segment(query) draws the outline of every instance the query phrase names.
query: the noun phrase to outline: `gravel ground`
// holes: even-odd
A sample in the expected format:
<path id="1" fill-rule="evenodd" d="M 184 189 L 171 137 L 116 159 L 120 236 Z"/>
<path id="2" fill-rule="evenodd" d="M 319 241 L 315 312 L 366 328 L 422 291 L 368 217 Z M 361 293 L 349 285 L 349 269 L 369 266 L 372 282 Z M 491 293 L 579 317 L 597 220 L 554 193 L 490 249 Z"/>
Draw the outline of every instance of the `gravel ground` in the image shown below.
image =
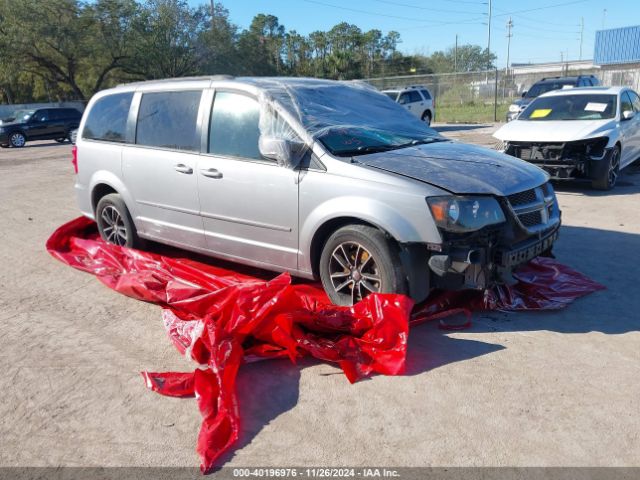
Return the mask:
<path id="1" fill-rule="evenodd" d="M 243 366 L 238 380 L 243 432 L 237 449 L 224 459 L 232 466 L 640 466 L 640 294 L 636 267 L 640 250 L 640 168 L 631 167 L 612 193 L 595 192 L 578 184 L 557 186 L 565 223 L 556 250 L 559 260 L 585 273 L 608 287 L 559 312 L 475 315 L 471 330 L 446 334 L 431 323 L 411 330 L 407 374 L 400 377 L 377 376 L 351 386 L 337 368 L 307 359 L 297 367 L 281 360 Z M 22 149 L 0 150 L 0 311 L 0 357 L 4 373 L 0 378 L 0 466 L 196 466 L 199 460 L 194 450 L 200 419 L 194 400 L 165 398 L 146 390 L 138 372 L 144 370 L 191 370 L 192 366 L 172 348 L 163 330 L 158 307 L 129 299 L 104 287 L 91 276 L 65 266 L 50 257 L 43 246 L 54 228 L 78 215 L 73 194 L 70 146 L 38 141 Z M 445 135 L 490 146 L 492 126 L 438 126 Z"/>

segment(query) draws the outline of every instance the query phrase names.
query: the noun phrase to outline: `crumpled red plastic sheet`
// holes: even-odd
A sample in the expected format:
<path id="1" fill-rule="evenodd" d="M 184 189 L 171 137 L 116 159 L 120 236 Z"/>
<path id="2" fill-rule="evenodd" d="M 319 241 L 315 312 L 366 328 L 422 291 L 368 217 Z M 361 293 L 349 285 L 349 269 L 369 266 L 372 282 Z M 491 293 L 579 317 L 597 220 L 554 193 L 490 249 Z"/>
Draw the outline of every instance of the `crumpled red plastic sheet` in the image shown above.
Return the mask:
<path id="1" fill-rule="evenodd" d="M 194 372 L 142 372 L 147 387 L 164 395 L 178 397 L 195 396 L 203 419 L 197 445 L 203 472 L 211 471 L 218 457 L 232 446 L 239 436 L 239 417 L 235 386 L 237 371 L 242 363 L 256 359 L 288 356 L 293 362 L 305 355 L 338 364 L 351 382 L 373 373 L 396 375 L 404 371 L 409 325 L 438 319 L 442 328 L 459 329 L 469 327 L 472 310 L 541 310 L 562 308 L 575 299 L 604 287 L 585 276 L 549 258 L 537 258 L 517 271 L 518 284 L 513 287 L 501 286 L 487 292 L 436 292 L 425 302 L 415 308 L 411 300 L 402 295 L 372 294 L 351 308 L 332 305 L 320 285 L 311 283 L 293 283 L 288 274 L 280 274 L 269 280 L 242 271 L 243 267 L 228 269 L 180 257 L 128 249 L 105 243 L 98 235 L 94 221 L 81 217 L 58 228 L 47 241 L 47 249 L 55 258 L 77 269 L 94 274 L 106 286 L 133 298 L 155 303 L 163 307 L 163 322 L 171 340 L 178 350 L 200 365 Z M 446 324 L 445 318 L 462 312 L 468 320 L 462 324 Z"/>

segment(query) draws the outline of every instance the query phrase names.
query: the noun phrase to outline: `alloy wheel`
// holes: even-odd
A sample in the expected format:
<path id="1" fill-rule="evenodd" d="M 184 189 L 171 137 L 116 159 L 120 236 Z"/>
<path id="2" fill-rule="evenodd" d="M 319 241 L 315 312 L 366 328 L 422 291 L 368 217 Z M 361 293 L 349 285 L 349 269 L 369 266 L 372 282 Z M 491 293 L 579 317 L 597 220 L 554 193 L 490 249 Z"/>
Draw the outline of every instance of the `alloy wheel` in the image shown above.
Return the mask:
<path id="1" fill-rule="evenodd" d="M 115 207 L 108 205 L 101 211 L 101 218 L 103 222 L 103 226 L 102 230 L 107 242 L 122 246 L 126 245 L 128 235 L 122 215 L 120 213 Z"/>
<path id="2" fill-rule="evenodd" d="M 11 135 L 10 140 L 12 145 L 16 147 L 22 147 L 26 144 L 26 140 L 23 134 L 19 133 L 15 133 Z"/>
<path id="3" fill-rule="evenodd" d="M 353 304 L 370 294 L 380 292 L 382 284 L 376 260 L 366 248 L 356 242 L 344 242 L 337 246 L 332 253 L 330 261 L 329 270 L 332 285 L 337 293 L 349 296 Z"/>
<path id="4" fill-rule="evenodd" d="M 609 165 L 608 175 L 608 179 L 610 187 L 615 186 L 619 174 L 620 158 L 620 151 L 616 148 L 612 153 Z"/>

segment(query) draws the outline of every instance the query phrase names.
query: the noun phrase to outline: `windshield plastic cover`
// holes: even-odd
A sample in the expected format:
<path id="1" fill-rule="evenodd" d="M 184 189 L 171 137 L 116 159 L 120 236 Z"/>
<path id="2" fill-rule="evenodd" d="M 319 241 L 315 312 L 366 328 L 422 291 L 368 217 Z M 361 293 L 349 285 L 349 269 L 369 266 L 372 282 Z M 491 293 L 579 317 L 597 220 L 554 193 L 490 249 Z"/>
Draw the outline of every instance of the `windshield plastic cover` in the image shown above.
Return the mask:
<path id="1" fill-rule="evenodd" d="M 239 78 L 238 80 L 253 84 L 260 90 L 259 100 L 262 107 L 260 126 L 261 134 L 289 141 L 300 141 L 300 137 L 310 145 L 312 141 L 333 134 L 343 144 L 345 149 L 352 149 L 364 143 L 371 147 L 371 140 L 379 138 L 381 143 L 405 144 L 409 141 L 443 137 L 390 98 L 365 82 L 320 80 L 304 78 Z M 272 113 L 286 111 L 304 130 L 304 135 L 299 135 L 292 129 L 282 124 L 280 116 Z"/>
<path id="2" fill-rule="evenodd" d="M 552 259 L 538 258 L 517 271 L 519 283 L 514 287 L 500 287 L 487 292 L 436 292 L 412 311 L 413 303 L 406 297 L 399 295 L 371 295 L 352 307 L 333 306 L 318 283 L 293 283 L 288 274 L 265 277 L 265 272 L 227 264 L 226 268 L 183 258 L 184 252 L 169 248 L 164 254 L 139 251 L 105 243 L 98 235 L 94 221 L 81 217 L 59 227 L 47 241 L 46 247 L 50 254 L 65 264 L 94 275 L 106 286 L 127 296 L 161 305 L 164 325 L 170 339 L 180 353 L 193 360 L 199 367 L 192 372 L 142 372 L 147 388 L 167 396 L 195 397 L 203 419 L 197 443 L 203 473 L 210 471 L 218 458 L 234 444 L 240 433 L 238 404 L 235 385 L 236 376 L 241 363 L 266 358 L 288 357 L 293 362 L 306 355 L 337 364 L 351 382 L 374 373 L 397 375 L 404 371 L 409 326 L 432 320 L 440 320 L 442 328 L 455 329 L 467 327 L 470 323 L 454 325 L 445 323 L 445 318 L 462 312 L 469 318 L 473 310 L 545 310 L 562 308 L 575 299 L 604 287 Z"/>

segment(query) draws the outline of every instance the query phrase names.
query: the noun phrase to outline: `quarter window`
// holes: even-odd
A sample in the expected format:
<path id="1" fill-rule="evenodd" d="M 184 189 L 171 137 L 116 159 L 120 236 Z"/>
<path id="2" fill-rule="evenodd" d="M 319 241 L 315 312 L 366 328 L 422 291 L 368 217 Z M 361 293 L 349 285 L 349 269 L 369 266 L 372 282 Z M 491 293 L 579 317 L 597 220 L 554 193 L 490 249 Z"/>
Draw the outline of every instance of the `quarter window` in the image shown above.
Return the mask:
<path id="1" fill-rule="evenodd" d="M 421 92 L 425 100 L 431 100 L 431 96 L 429 92 L 426 90 L 421 90 Z"/>
<path id="2" fill-rule="evenodd" d="M 86 121 L 81 138 L 94 140 L 124 143 L 126 140 L 126 125 L 130 107 L 133 96 L 132 92 L 109 95 L 101 98 L 95 102 L 90 111 Z"/>
<path id="3" fill-rule="evenodd" d="M 202 91 L 180 91 L 178 92 L 163 92 L 143 94 L 140 105 L 136 133 L 136 144 L 170 149 L 192 151 L 200 151 L 200 141 L 197 131 L 197 118 L 199 105 Z"/>
<path id="4" fill-rule="evenodd" d="M 631 91 L 627 91 L 627 93 L 628 93 L 634 108 L 636 112 L 640 112 L 640 98 L 635 92 Z"/>
<path id="5" fill-rule="evenodd" d="M 209 139 L 208 152 L 214 154 L 260 160 L 264 157 L 260 155 L 258 144 L 260 133 L 259 125 L 260 115 L 260 107 L 258 101 L 246 95 L 229 92 L 217 92 L 213 103 L 209 133 Z"/>
<path id="6" fill-rule="evenodd" d="M 621 96 L 621 109 L 620 113 L 622 118 L 622 114 L 626 111 L 634 111 L 633 106 L 630 98 L 629 97 L 628 92 L 625 91 Z"/>

